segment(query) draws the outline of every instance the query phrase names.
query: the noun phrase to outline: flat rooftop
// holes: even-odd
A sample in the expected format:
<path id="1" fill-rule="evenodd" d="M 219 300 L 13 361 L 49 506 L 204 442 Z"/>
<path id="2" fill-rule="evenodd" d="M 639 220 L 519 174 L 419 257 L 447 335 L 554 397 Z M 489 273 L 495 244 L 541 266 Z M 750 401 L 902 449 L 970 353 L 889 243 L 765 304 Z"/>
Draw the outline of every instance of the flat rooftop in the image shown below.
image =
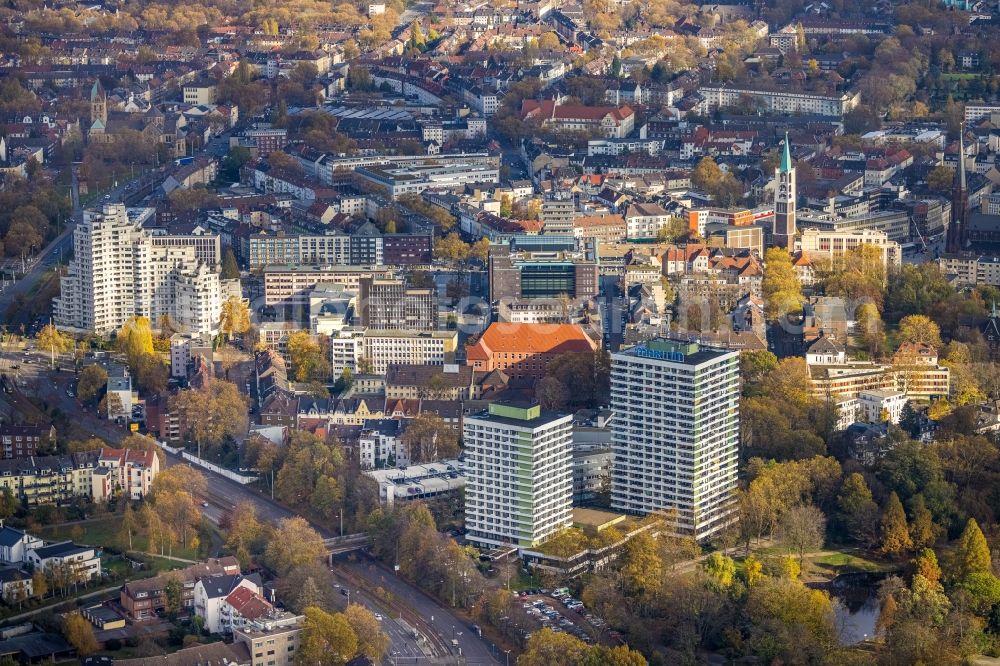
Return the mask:
<path id="1" fill-rule="evenodd" d="M 647 358 L 694 366 L 709 361 L 738 353 L 730 350 L 708 347 L 700 344 L 662 338 L 656 338 L 642 343 L 621 351 L 617 354 L 639 358 Z"/>

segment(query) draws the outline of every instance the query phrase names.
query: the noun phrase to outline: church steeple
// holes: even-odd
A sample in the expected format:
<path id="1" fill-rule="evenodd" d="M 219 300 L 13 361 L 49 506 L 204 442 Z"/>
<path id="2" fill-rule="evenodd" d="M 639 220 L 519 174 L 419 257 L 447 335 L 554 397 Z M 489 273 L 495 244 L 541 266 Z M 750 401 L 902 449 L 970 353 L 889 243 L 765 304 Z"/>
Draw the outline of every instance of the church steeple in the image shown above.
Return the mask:
<path id="1" fill-rule="evenodd" d="M 92 87 L 90 95 L 91 117 L 91 125 L 95 124 L 99 121 L 100 126 L 103 127 L 107 125 L 107 96 L 99 80 L 97 80 Z"/>
<path id="2" fill-rule="evenodd" d="M 786 131 L 782 156 L 775 173 L 775 212 L 772 239 L 773 245 L 792 250 L 796 233 L 796 175 L 790 152 L 790 142 Z"/>
<path id="3" fill-rule="evenodd" d="M 779 166 L 779 171 L 782 172 L 787 173 L 791 171 L 792 167 L 790 152 L 790 144 L 787 131 L 785 135 L 782 157 Z"/>
<path id="4" fill-rule="evenodd" d="M 951 218 L 946 238 L 946 252 L 953 253 L 964 251 L 968 245 L 967 212 L 968 201 L 964 141 L 964 124 L 960 125 L 958 162 L 952 188 L 952 197 Z"/>

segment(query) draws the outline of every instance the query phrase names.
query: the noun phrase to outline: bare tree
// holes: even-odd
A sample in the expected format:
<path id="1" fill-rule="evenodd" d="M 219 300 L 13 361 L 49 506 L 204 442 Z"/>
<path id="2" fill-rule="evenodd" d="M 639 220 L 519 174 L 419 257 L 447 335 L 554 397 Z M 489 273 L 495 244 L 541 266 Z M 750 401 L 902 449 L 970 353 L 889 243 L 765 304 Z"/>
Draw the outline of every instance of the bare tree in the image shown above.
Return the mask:
<path id="1" fill-rule="evenodd" d="M 783 514 L 778 525 L 778 538 L 784 545 L 798 553 L 800 567 L 803 560 L 805 552 L 819 549 L 824 543 L 826 532 L 826 517 L 820 509 L 811 504 L 795 506 Z"/>

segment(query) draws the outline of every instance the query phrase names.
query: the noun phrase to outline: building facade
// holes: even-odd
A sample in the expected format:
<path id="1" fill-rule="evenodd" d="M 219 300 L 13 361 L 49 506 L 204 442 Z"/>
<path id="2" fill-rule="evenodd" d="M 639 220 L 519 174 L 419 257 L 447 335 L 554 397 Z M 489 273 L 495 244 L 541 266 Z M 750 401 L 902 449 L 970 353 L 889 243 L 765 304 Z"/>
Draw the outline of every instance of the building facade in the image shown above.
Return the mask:
<path id="1" fill-rule="evenodd" d="M 710 537 L 733 521 L 739 450 L 739 352 L 712 349 L 693 344 L 658 339 L 612 354 L 611 409 L 617 415 L 612 425 L 612 446 L 614 457 L 611 487 L 611 508 L 633 514 L 647 514 L 659 511 L 668 512 L 678 531 L 700 540 Z"/>

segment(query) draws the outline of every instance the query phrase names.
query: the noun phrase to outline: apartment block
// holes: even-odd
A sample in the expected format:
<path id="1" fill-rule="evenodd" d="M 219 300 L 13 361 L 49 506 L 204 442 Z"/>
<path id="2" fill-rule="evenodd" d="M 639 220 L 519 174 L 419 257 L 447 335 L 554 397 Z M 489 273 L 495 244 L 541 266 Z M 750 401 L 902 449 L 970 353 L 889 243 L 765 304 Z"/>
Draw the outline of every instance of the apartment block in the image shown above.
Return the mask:
<path id="1" fill-rule="evenodd" d="M 469 540 L 483 545 L 512 545 L 526 549 L 535 548 L 572 523 L 571 506 L 573 487 L 571 446 L 572 438 L 572 416 L 542 411 L 537 404 L 498 403 L 489 404 L 488 411 L 466 416 L 464 423 L 466 466 L 465 514 Z"/>
<path id="2" fill-rule="evenodd" d="M 300 645 L 303 616 L 291 616 L 286 618 L 264 622 L 257 622 L 250 626 L 233 631 L 234 642 L 246 644 L 251 654 L 251 666 L 293 666 L 296 662 L 296 651 Z"/>
<path id="3" fill-rule="evenodd" d="M 101 212 L 85 211 L 83 222 L 73 230 L 74 254 L 67 275 L 62 277 L 60 294 L 54 301 L 54 321 L 58 327 L 70 330 L 106 334 L 116 331 L 132 316 L 145 316 L 155 323 L 167 316 L 189 333 L 217 333 L 223 286 L 215 267 L 202 260 L 205 250 L 198 242 L 184 243 L 156 235 L 142 227 L 140 213 L 116 204 L 104 206 Z"/>
<path id="4" fill-rule="evenodd" d="M 703 96 L 702 110 L 707 112 L 720 108 L 735 107 L 748 98 L 754 100 L 765 113 L 794 113 L 841 117 L 859 104 L 860 94 L 856 92 L 844 93 L 840 95 L 826 95 L 792 91 L 781 91 L 725 86 L 701 86 L 698 92 Z"/>
<path id="5" fill-rule="evenodd" d="M 0 458 L 7 459 L 22 458 L 36 455 L 38 448 L 55 441 L 56 434 L 54 426 L 0 424 Z"/>
<path id="6" fill-rule="evenodd" d="M 612 424 L 613 465 L 610 502 L 614 510 L 641 515 L 663 511 L 679 532 L 703 541 L 733 521 L 739 450 L 739 353 L 657 338 L 612 355 L 611 408 L 616 416 Z"/>

